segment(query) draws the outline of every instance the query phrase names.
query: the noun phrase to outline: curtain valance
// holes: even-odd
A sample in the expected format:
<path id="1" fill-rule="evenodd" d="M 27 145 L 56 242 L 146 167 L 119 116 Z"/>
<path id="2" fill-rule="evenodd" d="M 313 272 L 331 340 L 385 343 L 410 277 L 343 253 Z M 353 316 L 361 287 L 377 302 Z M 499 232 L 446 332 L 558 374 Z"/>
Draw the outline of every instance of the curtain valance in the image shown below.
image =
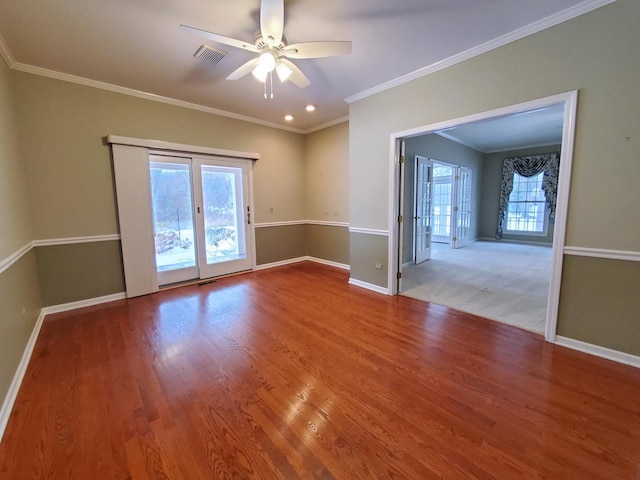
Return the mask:
<path id="1" fill-rule="evenodd" d="M 542 189 L 544 192 L 550 220 L 555 219 L 555 212 L 559 171 L 559 154 L 547 154 L 542 155 L 508 158 L 504 160 L 503 166 L 500 196 L 498 222 L 498 226 L 496 234 L 497 240 L 502 238 L 506 217 L 506 213 L 509 197 L 513 189 L 514 172 L 524 177 L 529 177 L 537 175 L 543 172 Z"/>

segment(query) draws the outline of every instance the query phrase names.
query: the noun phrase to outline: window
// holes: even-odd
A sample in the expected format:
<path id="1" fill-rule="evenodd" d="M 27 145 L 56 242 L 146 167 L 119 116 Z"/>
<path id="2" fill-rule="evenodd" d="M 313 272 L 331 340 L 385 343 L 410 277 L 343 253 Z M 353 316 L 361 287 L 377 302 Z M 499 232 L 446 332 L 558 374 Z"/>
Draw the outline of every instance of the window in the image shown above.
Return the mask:
<path id="1" fill-rule="evenodd" d="M 538 174 L 530 177 L 525 177 L 513 172 L 513 188 L 508 200 L 506 216 L 506 226 L 505 233 L 536 235 L 546 235 L 547 231 L 547 213 L 545 195 L 542 189 L 542 184 L 544 172 Z"/>
<path id="2" fill-rule="evenodd" d="M 446 237 L 446 239 L 434 239 L 437 241 L 445 240 L 447 244 L 450 236 L 453 175 L 453 167 L 446 165 L 434 162 L 433 171 L 433 236 L 438 237 Z"/>

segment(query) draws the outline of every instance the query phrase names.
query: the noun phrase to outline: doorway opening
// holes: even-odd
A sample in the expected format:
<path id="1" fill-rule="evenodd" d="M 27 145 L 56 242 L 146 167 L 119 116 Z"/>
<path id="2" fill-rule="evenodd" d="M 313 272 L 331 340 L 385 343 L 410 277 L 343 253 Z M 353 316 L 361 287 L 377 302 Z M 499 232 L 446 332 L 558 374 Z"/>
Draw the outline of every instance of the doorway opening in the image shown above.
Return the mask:
<path id="1" fill-rule="evenodd" d="M 405 149 L 405 140 L 414 137 L 438 132 L 445 137 L 448 130 L 461 126 L 485 122 L 496 119 L 513 119 L 539 110 L 560 107 L 562 114 L 560 158 L 555 216 L 551 254 L 551 268 L 545 313 L 544 330 L 545 338 L 552 342 L 555 338 L 562 267 L 562 252 L 564 243 L 573 150 L 573 141 L 575 133 L 575 120 L 577 100 L 577 90 L 536 100 L 435 124 L 427 125 L 392 134 L 392 174 L 390 178 L 390 203 L 392 207 L 389 218 L 390 239 L 389 244 L 389 292 L 394 295 L 402 291 L 403 228 L 398 213 L 403 211 L 403 198 L 400 180 L 404 177 L 403 164 L 399 160 Z"/>

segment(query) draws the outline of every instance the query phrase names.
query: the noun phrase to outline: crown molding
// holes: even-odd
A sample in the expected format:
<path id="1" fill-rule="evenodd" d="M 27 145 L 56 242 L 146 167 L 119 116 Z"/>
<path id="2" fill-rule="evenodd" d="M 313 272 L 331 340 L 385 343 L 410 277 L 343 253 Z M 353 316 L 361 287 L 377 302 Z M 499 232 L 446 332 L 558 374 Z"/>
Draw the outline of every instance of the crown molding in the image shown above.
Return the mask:
<path id="1" fill-rule="evenodd" d="M 309 134 L 333 126 L 349 121 L 349 115 L 341 117 L 336 119 L 302 131 L 303 134 Z"/>
<path id="2" fill-rule="evenodd" d="M 95 88 L 162 103 L 212 114 L 259 125 L 300 134 L 304 134 L 303 130 L 274 123 L 239 114 L 197 104 L 134 89 L 56 71 L 13 61 L 9 66 L 14 70 Z M 4 46 L 6 53 L 0 41 L 0 50 L 5 57 L 13 58 L 6 44 Z"/>
<path id="3" fill-rule="evenodd" d="M 357 101 L 439 71 L 513 42 L 582 15 L 599 8 L 615 2 L 617 0 L 587 0 L 581 3 L 545 18 L 484 43 L 415 71 L 361 92 L 346 98 L 345 101 L 350 104 Z"/>

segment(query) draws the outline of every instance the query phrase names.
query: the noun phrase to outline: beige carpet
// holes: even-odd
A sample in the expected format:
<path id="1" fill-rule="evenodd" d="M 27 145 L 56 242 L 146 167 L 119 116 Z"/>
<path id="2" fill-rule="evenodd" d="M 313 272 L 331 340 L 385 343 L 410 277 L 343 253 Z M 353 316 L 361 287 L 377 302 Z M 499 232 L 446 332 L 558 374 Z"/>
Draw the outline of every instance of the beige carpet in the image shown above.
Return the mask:
<path id="1" fill-rule="evenodd" d="M 403 295 L 446 306 L 542 334 L 545 328 L 547 300 L 551 268 L 552 248 L 543 246 L 484 241 L 476 241 L 461 249 L 451 249 L 447 244 L 433 244 L 432 258 L 419 265 L 413 265 L 403 268 Z"/>

